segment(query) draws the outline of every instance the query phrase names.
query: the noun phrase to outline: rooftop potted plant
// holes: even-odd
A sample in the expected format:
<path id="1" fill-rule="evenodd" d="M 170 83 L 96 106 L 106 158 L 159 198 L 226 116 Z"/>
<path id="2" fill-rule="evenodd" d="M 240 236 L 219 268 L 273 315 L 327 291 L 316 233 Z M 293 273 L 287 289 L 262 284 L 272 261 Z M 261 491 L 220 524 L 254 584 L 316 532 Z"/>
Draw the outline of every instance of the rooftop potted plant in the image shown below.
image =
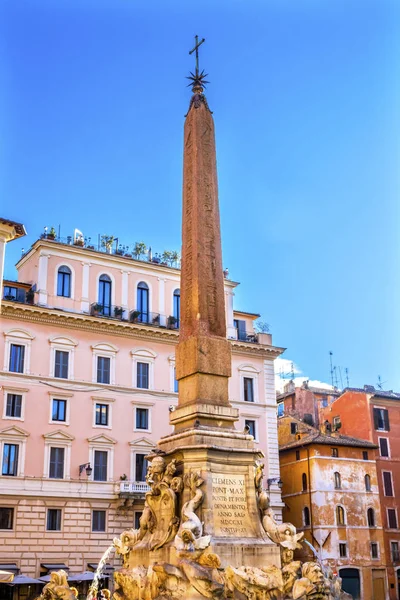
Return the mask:
<path id="1" fill-rule="evenodd" d="M 51 227 L 51 228 L 48 234 L 47 235 L 47 239 L 54 240 L 55 240 L 57 233 L 56 235 L 56 231 L 54 227 Z"/>
<path id="2" fill-rule="evenodd" d="M 115 239 L 115 236 L 103 235 L 101 237 L 101 246 L 105 249 L 107 253 L 111 254 L 112 250 L 112 246 Z"/>
<path id="3" fill-rule="evenodd" d="M 134 257 L 139 260 L 141 256 L 145 254 L 147 252 L 147 248 L 146 244 L 142 241 L 143 242 L 136 242 L 134 246 L 133 253 Z"/>
<path id="4" fill-rule="evenodd" d="M 81 237 L 77 237 L 74 241 L 74 245 L 81 247 L 85 246 L 84 245 L 84 239 Z"/>
<path id="5" fill-rule="evenodd" d="M 29 304 L 33 304 L 34 302 L 34 295 L 35 293 L 33 289 L 29 289 L 26 294 L 26 302 Z"/>
<path id="6" fill-rule="evenodd" d="M 160 323 L 160 314 L 157 314 L 153 317 L 152 322 L 153 324 L 158 326 Z"/>
<path id="7" fill-rule="evenodd" d="M 167 326 L 170 330 L 171 329 L 175 328 L 177 321 L 176 317 L 170 315 L 167 320 Z"/>

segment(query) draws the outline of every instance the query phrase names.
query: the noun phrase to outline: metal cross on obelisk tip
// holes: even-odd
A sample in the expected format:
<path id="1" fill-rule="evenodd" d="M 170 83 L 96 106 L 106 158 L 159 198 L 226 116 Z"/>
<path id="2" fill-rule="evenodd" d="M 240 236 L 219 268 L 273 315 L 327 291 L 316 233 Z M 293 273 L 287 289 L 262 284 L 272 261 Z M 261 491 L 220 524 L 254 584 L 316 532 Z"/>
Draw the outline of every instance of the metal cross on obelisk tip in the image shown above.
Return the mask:
<path id="1" fill-rule="evenodd" d="M 193 49 L 190 51 L 189 52 L 190 56 L 193 52 L 196 52 L 196 76 L 200 75 L 199 74 L 199 59 L 198 50 L 199 46 L 205 42 L 205 38 L 203 38 L 199 43 L 198 38 L 198 37 L 196 34 L 195 39 L 195 41 L 196 43 Z"/>

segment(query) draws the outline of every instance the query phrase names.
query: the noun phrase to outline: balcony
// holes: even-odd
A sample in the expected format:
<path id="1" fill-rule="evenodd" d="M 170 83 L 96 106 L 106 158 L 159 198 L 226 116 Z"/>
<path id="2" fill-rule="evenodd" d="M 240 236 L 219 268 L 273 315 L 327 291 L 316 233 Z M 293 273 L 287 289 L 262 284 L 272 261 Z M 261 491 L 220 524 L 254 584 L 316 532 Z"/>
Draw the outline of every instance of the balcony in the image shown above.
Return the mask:
<path id="1" fill-rule="evenodd" d="M 118 320 L 127 321 L 128 319 L 128 310 L 126 310 L 120 306 L 116 305 L 106 305 L 98 303 L 92 303 L 90 309 L 90 314 L 93 316 L 105 318 L 110 318 Z"/>
<path id="2" fill-rule="evenodd" d="M 153 312 L 145 312 L 135 309 L 130 312 L 129 318 L 130 322 L 135 323 L 139 323 L 157 327 L 172 329 L 179 329 L 179 320 L 172 316 L 168 316 Z"/>
<path id="3" fill-rule="evenodd" d="M 237 329 L 237 340 L 240 341 L 248 342 L 253 343 L 258 343 L 258 334 L 254 332 L 248 332 L 244 330 L 241 330 Z"/>
<path id="4" fill-rule="evenodd" d="M 150 489 L 149 485 L 145 482 L 122 481 L 120 484 L 120 495 L 124 496 L 127 495 L 132 495 L 140 497 L 144 497 L 144 496 Z"/>

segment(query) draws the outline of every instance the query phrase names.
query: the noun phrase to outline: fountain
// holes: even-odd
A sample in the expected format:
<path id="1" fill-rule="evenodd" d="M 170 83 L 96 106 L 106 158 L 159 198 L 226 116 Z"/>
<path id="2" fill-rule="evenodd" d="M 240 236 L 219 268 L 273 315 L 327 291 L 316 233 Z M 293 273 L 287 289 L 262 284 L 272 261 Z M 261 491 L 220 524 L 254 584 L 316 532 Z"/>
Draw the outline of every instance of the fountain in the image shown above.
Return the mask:
<path id="1" fill-rule="evenodd" d="M 263 488 L 263 455 L 256 447 L 252 435 L 234 428 L 239 412 L 231 406 L 228 396 L 228 379 L 231 373 L 231 346 L 226 337 L 223 270 L 221 248 L 213 118 L 203 91 L 206 75 L 198 69 L 198 44 L 196 37 L 196 70 L 190 77 L 193 93 L 185 122 L 184 141 L 183 230 L 181 285 L 181 318 L 180 339 L 176 354 L 176 365 L 179 388 L 178 406 L 170 417 L 173 433 L 161 439 L 156 450 L 149 457 L 147 480 L 149 486 L 139 528 L 125 531 L 114 542 L 115 551 L 122 557 L 123 567 L 114 573 L 115 585 L 114 600 L 200 600 L 206 598 L 265 600 L 303 599 L 316 600 L 343 600 L 350 597 L 341 590 L 340 579 L 324 569 L 318 561 L 302 563 L 294 560 L 294 551 L 301 547 L 303 535 L 291 523 L 277 523 L 267 493 Z M 54 579 L 45 588 L 41 598 L 74 599 L 64 576 L 54 573 Z M 93 598 L 98 589 L 94 584 L 88 598 Z"/>

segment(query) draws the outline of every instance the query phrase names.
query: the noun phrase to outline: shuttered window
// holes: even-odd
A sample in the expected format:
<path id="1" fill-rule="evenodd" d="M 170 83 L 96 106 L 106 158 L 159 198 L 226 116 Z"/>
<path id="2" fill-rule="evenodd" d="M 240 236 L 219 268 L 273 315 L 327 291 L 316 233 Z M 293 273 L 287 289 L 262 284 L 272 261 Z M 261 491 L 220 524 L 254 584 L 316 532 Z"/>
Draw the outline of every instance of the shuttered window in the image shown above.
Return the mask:
<path id="1" fill-rule="evenodd" d="M 94 475 L 93 477 L 94 481 L 107 481 L 107 471 L 108 451 L 97 451 L 97 449 L 94 453 Z"/>
<path id="2" fill-rule="evenodd" d="M 49 477 L 51 478 L 60 479 L 64 479 L 64 463 L 65 449 L 63 448 L 52 447 L 50 450 L 50 454 Z"/>
<path id="3" fill-rule="evenodd" d="M 390 431 L 389 417 L 387 409 L 379 408 L 375 408 L 373 409 L 374 413 L 374 424 L 375 430 L 379 430 Z"/>
<path id="4" fill-rule="evenodd" d="M 390 472 L 383 472 L 384 492 L 385 496 L 393 496 L 393 492 L 392 473 Z"/>
<path id="5" fill-rule="evenodd" d="M 68 372 L 69 352 L 56 350 L 55 353 L 54 377 L 61 378 L 68 378 Z"/>

